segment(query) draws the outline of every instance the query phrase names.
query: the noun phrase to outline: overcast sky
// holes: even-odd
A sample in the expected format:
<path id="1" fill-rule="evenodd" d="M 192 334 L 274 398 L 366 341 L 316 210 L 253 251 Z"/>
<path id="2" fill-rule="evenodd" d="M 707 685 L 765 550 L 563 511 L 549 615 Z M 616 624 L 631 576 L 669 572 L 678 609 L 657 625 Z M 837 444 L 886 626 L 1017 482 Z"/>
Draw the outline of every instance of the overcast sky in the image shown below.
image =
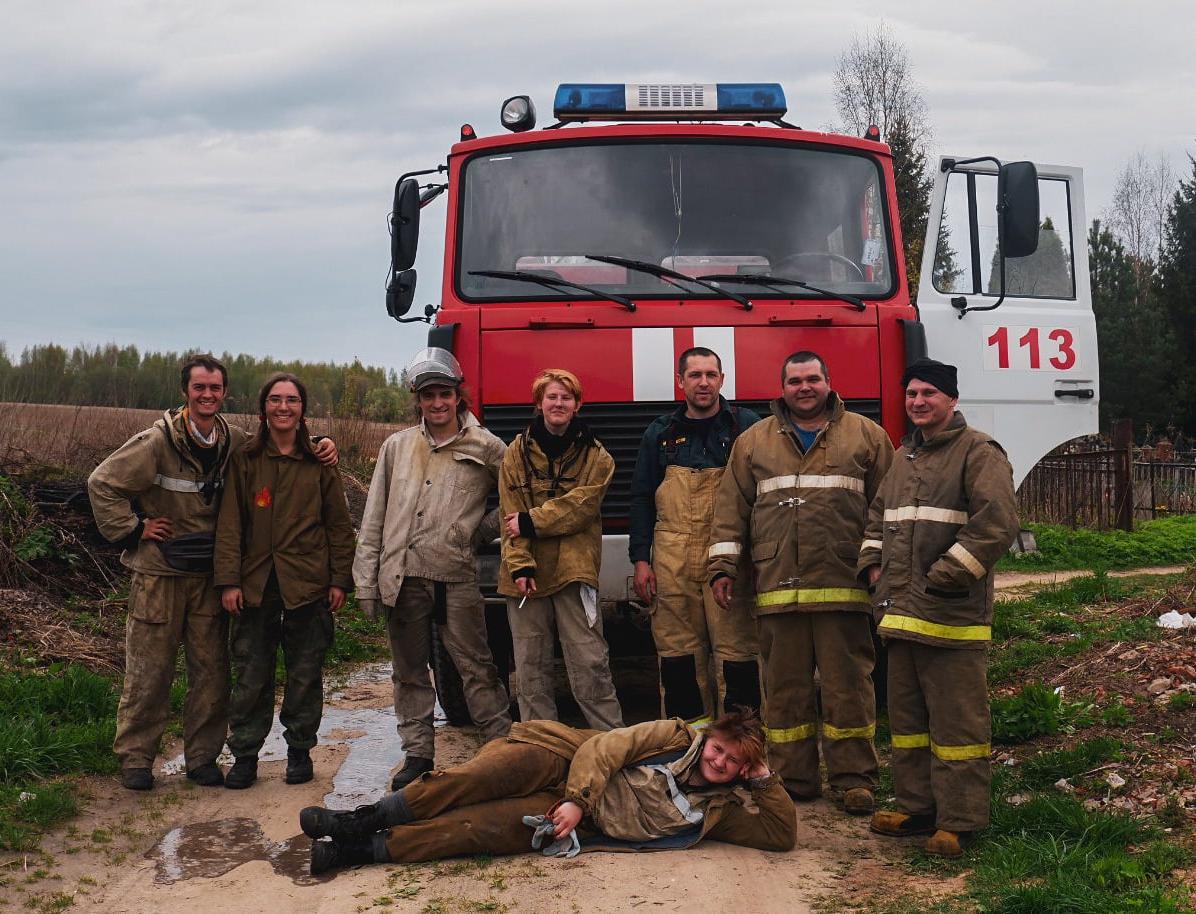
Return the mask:
<path id="1" fill-rule="evenodd" d="M 1196 65 L 1190 43 L 1196 28 L 1196 7 L 1190 1 L 969 3 L 923 2 L 643 2 L 273 2 L 34 2 L 3 0 L 4 28 L 0 35 L 0 336 L 13 356 L 30 343 L 116 342 L 154 349 L 189 348 L 399 366 L 427 339 L 424 324 L 397 325 L 385 315 L 382 290 L 388 261 L 385 219 L 397 175 L 440 163 L 464 121 L 484 135 L 498 132 L 498 105 L 511 94 L 530 93 L 549 123 L 553 88 L 563 81 L 778 81 L 786 88 L 792 122 L 815 128 L 834 122 L 831 85 L 835 61 L 854 35 L 884 21 L 907 49 L 928 104 L 937 153 L 988 154 L 1085 168 L 1089 217 L 1101 215 L 1120 167 L 1137 151 L 1170 156 L 1178 175 L 1191 177 L 1187 154 L 1196 152 Z M 439 300 L 444 199 L 425 210 L 416 305 Z"/>

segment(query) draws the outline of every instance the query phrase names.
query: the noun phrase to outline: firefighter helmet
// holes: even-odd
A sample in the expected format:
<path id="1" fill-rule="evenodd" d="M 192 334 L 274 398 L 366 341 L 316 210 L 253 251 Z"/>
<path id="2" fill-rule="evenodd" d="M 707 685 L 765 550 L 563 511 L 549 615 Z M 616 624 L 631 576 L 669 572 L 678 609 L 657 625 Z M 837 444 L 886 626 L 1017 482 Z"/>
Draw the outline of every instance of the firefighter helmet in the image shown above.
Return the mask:
<path id="1" fill-rule="evenodd" d="M 406 377 L 413 391 L 417 391 L 429 385 L 434 384 L 456 387 L 462 383 L 463 375 L 460 365 L 451 352 L 439 347 L 432 347 L 419 350 L 411 360 L 405 370 Z"/>

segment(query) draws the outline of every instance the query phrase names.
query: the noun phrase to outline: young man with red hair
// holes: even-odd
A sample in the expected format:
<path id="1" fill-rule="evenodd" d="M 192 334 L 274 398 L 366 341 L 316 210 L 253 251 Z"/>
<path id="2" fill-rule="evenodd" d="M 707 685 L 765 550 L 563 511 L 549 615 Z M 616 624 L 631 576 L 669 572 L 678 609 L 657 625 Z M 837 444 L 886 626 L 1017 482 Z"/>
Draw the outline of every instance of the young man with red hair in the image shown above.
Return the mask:
<path id="1" fill-rule="evenodd" d="M 789 851 L 796 842 L 796 812 L 779 778 L 767 767 L 763 726 L 752 711 L 729 713 L 699 732 L 679 719 L 653 721 L 605 732 L 575 729 L 550 720 L 514 724 L 508 739 L 490 742 L 468 763 L 425 776 L 378 802 L 344 813 L 311 806 L 300 813 L 300 826 L 312 838 L 311 873 L 364 863 L 423 861 L 463 855 L 524 853 L 541 844 L 533 836 L 552 842 L 544 854 L 571 856 L 577 850 L 643 850 L 690 847 L 705 838 L 771 851 Z"/>

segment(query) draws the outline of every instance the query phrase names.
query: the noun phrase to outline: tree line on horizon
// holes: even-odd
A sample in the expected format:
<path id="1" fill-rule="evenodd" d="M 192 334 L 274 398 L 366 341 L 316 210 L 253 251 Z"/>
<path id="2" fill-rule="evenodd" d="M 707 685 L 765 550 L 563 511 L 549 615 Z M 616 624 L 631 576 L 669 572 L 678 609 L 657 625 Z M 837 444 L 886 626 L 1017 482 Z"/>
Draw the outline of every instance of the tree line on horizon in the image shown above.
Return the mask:
<path id="1" fill-rule="evenodd" d="M 165 409 L 182 403 L 179 366 L 189 353 L 142 351 L 133 345 L 110 344 L 67 348 L 53 343 L 28 347 L 14 359 L 0 340 L 0 401 L 148 409 Z M 256 414 L 259 388 L 271 374 L 281 371 L 293 373 L 303 381 L 308 390 L 308 414 L 315 417 L 357 418 L 380 422 L 397 422 L 410 418 L 411 396 L 399 373 L 356 361 L 351 363 L 284 361 L 269 357 L 225 353 L 217 357 L 229 371 L 229 389 L 224 408 L 226 412 Z"/>

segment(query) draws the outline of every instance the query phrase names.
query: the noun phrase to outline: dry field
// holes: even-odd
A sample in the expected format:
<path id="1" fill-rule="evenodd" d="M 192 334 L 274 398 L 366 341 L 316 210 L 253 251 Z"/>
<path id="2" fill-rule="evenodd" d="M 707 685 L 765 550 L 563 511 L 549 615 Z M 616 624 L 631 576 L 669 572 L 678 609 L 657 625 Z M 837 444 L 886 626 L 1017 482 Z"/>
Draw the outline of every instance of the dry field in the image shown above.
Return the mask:
<path id="1" fill-rule="evenodd" d="M 134 434 L 148 427 L 162 415 L 161 411 L 88 406 L 0 403 L 0 467 L 54 466 L 74 473 L 87 473 L 117 447 Z M 334 436 L 345 462 L 355 464 L 373 458 L 386 437 L 407 426 L 403 424 L 376 423 L 357 419 L 312 419 L 308 424 L 314 434 L 328 434 Z M 232 423 L 248 430 L 256 427 L 258 417 L 246 414 L 230 414 L 225 417 Z"/>

